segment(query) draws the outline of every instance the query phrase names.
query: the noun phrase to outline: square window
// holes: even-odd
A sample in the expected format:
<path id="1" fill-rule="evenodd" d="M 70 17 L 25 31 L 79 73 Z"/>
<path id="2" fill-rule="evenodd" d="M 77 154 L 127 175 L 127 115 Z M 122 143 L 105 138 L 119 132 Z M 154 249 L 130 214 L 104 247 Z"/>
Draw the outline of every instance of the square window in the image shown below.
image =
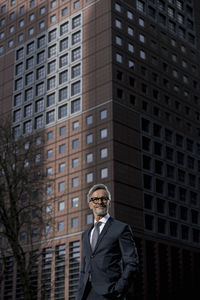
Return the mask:
<path id="1" fill-rule="evenodd" d="M 107 128 L 103 129 L 100 130 L 100 135 L 102 139 L 107 137 L 108 133 Z"/>
<path id="2" fill-rule="evenodd" d="M 47 107 L 49 107 L 55 104 L 55 93 L 51 93 L 53 94 L 47 95 Z"/>
<path id="3" fill-rule="evenodd" d="M 81 48 L 80 47 L 75 49 L 72 51 L 72 62 L 73 62 L 81 58 Z"/>
<path id="4" fill-rule="evenodd" d="M 86 137 L 86 144 L 91 144 L 93 141 L 93 134 L 88 134 Z"/>
<path id="5" fill-rule="evenodd" d="M 79 121 L 74 121 L 72 124 L 72 126 L 73 130 L 77 130 L 79 127 Z"/>
<path id="6" fill-rule="evenodd" d="M 81 75 L 81 65 L 79 64 L 77 65 L 72 67 L 71 72 L 71 77 L 74 78 Z"/>
<path id="7" fill-rule="evenodd" d="M 56 68 L 56 60 L 54 60 L 48 63 L 48 74 L 53 73 L 51 72 L 55 72 Z"/>
<path id="8" fill-rule="evenodd" d="M 65 87 L 59 90 L 59 101 L 62 101 L 68 98 L 68 87 Z"/>
<path id="9" fill-rule="evenodd" d="M 56 21 L 56 15 L 55 14 L 51 16 L 50 17 L 50 23 L 52 23 Z"/>
<path id="10" fill-rule="evenodd" d="M 74 45 L 80 42 L 81 42 L 81 31 L 77 31 L 79 32 L 74 32 L 76 33 L 72 34 L 72 45 Z"/>
<path id="11" fill-rule="evenodd" d="M 68 38 L 66 38 L 60 41 L 60 52 L 65 50 L 68 49 Z"/>
<path id="12" fill-rule="evenodd" d="M 90 173 L 86 174 L 86 183 L 89 183 L 93 182 L 93 173 Z"/>
<path id="13" fill-rule="evenodd" d="M 104 148 L 100 150 L 100 154 L 101 158 L 106 158 L 108 155 L 108 148 Z"/>
<path id="14" fill-rule="evenodd" d="M 87 225 L 92 224 L 93 224 L 93 214 L 87 214 L 86 217 L 86 223 Z"/>
<path id="15" fill-rule="evenodd" d="M 50 149 L 49 150 L 48 149 L 46 153 L 48 154 L 46 154 L 47 158 L 52 158 L 53 156 L 53 151 L 54 150 Z"/>
<path id="16" fill-rule="evenodd" d="M 60 232 L 64 230 L 64 221 L 60 221 L 62 222 L 58 222 L 57 227 L 58 232 Z"/>
<path id="17" fill-rule="evenodd" d="M 73 228 L 77 228 L 78 226 L 78 217 L 74 217 L 76 218 L 72 218 L 71 221 L 71 227 Z"/>
<path id="18" fill-rule="evenodd" d="M 60 136 L 61 136 L 65 135 L 66 131 L 66 126 L 63 126 L 59 128 L 59 132 Z"/>
<path id="19" fill-rule="evenodd" d="M 72 141 L 72 149 L 77 149 L 79 146 L 79 141 L 80 140 L 76 139 Z"/>
<path id="20" fill-rule="evenodd" d="M 60 27 L 60 35 L 64 35 L 64 34 L 68 33 L 69 27 L 69 26 L 68 22 L 63 23 Z"/>
<path id="21" fill-rule="evenodd" d="M 53 174 L 53 168 L 52 167 L 48 167 L 46 170 L 47 177 L 48 176 L 52 176 Z"/>
<path id="22" fill-rule="evenodd" d="M 101 111 L 100 114 L 100 119 L 102 120 L 107 118 L 107 109 L 105 109 Z"/>
<path id="23" fill-rule="evenodd" d="M 65 170 L 65 163 L 60 163 L 59 166 L 59 172 L 64 172 Z"/>
<path id="24" fill-rule="evenodd" d="M 86 155 L 86 162 L 89 163 L 93 162 L 93 153 L 90 153 Z"/>
<path id="25" fill-rule="evenodd" d="M 74 177 L 73 179 L 72 177 L 72 187 L 78 187 L 79 183 L 79 178 L 78 177 Z"/>
<path id="26" fill-rule="evenodd" d="M 65 202 L 64 201 L 60 201 L 59 203 L 58 201 L 58 211 L 63 211 L 65 208 Z"/>
<path id="27" fill-rule="evenodd" d="M 76 1 L 73 3 L 74 10 L 75 9 L 76 9 L 80 7 L 80 0 Z"/>
<path id="28" fill-rule="evenodd" d="M 80 111 L 80 99 L 76 99 L 76 100 L 71 101 L 71 113 L 75 113 Z"/>
<path id="29" fill-rule="evenodd" d="M 60 145 L 59 146 L 59 154 L 61 154 L 65 153 L 66 149 L 66 144 L 62 144 Z"/>
<path id="30" fill-rule="evenodd" d="M 73 160 L 72 158 L 72 168 L 77 168 L 79 163 L 79 159 L 78 158 L 74 158 Z"/>
<path id="31" fill-rule="evenodd" d="M 58 185 L 58 190 L 59 192 L 63 192 L 65 189 L 65 182 L 59 182 Z M 63 202 L 64 204 L 64 201 Z"/>
<path id="32" fill-rule="evenodd" d="M 55 111 L 53 110 L 46 113 L 46 124 L 49 124 L 55 121 Z"/>
<path id="33" fill-rule="evenodd" d="M 103 179 L 108 177 L 108 168 L 105 168 L 101 169 L 101 178 Z"/>
<path id="34" fill-rule="evenodd" d="M 93 116 L 91 115 L 86 118 L 86 123 L 87 125 L 91 125 L 93 122 Z"/>
<path id="35" fill-rule="evenodd" d="M 51 131 L 50 130 L 47 134 L 47 140 L 49 141 L 53 139 L 53 132 Z"/>
<path id="36" fill-rule="evenodd" d="M 59 74 L 59 84 L 62 84 L 68 81 L 68 70 L 66 70 L 60 73 Z"/>
<path id="37" fill-rule="evenodd" d="M 71 206 L 74 207 L 78 207 L 79 198 L 77 197 L 73 197 L 72 199 Z"/>
<path id="38" fill-rule="evenodd" d="M 81 24 L 81 15 L 79 15 L 75 17 L 72 19 L 72 29 L 74 29 L 80 26 Z"/>
<path id="39" fill-rule="evenodd" d="M 63 17 L 67 15 L 68 11 L 67 7 L 66 7 L 62 9 L 61 13 Z"/>

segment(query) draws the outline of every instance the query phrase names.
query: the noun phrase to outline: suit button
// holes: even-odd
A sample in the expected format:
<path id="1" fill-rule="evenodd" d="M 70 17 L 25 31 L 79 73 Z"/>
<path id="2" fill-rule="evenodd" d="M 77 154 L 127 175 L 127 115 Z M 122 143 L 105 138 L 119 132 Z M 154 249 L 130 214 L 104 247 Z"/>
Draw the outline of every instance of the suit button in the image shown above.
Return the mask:
<path id="1" fill-rule="evenodd" d="M 91 255 L 90 258 L 93 258 L 94 256 L 95 255 Z"/>

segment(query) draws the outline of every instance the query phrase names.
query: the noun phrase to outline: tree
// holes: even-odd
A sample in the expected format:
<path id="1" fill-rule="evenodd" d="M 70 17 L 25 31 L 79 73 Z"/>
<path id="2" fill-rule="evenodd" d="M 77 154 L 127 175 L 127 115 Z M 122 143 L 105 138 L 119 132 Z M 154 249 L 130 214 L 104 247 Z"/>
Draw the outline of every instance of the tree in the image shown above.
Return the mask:
<path id="1" fill-rule="evenodd" d="M 0 124 L 0 138 L 1 142 L 0 149 L 0 252 L 1 261 L 0 270 L 0 280 L 3 280 L 6 274 L 6 267 L 10 261 L 14 260 L 17 266 L 17 270 L 21 281 L 21 288 L 23 292 L 25 300 L 29 300 L 34 299 L 36 293 L 34 290 L 34 268 L 40 254 L 40 242 L 44 237 L 44 228 L 48 228 L 48 226 L 52 221 L 51 216 L 45 213 L 45 209 L 46 205 L 45 201 L 44 192 L 49 184 L 49 181 L 44 174 L 43 165 L 35 162 L 38 160 L 38 146 L 36 145 L 34 136 L 23 137 L 18 137 L 17 139 L 13 136 L 11 122 L 8 121 Z"/>

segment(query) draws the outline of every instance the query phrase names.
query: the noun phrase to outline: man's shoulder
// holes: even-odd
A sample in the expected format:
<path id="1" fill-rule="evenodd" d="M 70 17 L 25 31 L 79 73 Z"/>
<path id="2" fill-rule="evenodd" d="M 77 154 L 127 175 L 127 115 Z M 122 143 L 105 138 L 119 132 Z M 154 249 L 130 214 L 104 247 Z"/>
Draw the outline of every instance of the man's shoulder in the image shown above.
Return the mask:
<path id="1" fill-rule="evenodd" d="M 111 219 L 112 224 L 117 226 L 120 227 L 125 228 L 123 227 L 128 227 L 130 226 L 126 223 L 116 219 L 112 218 Z"/>

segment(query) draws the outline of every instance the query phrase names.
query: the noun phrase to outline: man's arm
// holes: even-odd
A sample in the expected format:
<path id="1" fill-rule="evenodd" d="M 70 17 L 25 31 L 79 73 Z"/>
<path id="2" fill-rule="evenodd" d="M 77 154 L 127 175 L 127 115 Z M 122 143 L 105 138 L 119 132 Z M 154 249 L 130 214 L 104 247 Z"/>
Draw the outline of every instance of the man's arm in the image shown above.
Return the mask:
<path id="1" fill-rule="evenodd" d="M 118 281 L 115 286 L 115 290 L 119 293 L 123 293 L 128 287 L 130 283 L 131 280 L 138 270 L 139 266 L 139 259 L 136 246 L 133 237 L 132 231 L 130 227 L 131 226 L 126 225 L 119 238 L 119 242 L 122 258 L 123 266 L 123 270 L 121 278 Z"/>

